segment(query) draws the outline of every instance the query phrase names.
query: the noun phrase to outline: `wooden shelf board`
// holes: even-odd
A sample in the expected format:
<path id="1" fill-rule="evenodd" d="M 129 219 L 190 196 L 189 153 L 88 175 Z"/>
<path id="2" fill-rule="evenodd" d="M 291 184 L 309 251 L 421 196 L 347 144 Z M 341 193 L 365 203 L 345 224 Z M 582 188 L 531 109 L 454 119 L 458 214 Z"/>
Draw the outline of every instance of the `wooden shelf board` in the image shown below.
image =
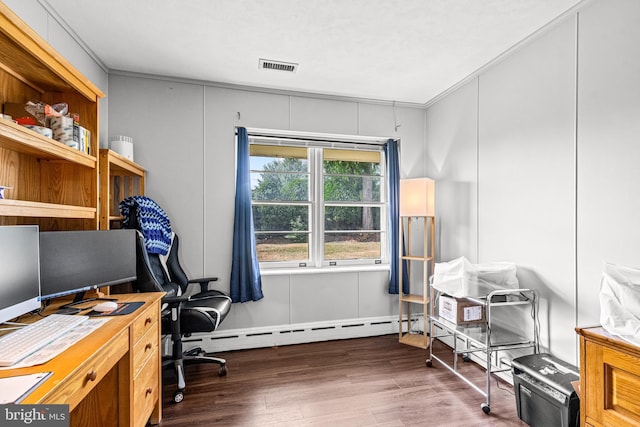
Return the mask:
<path id="1" fill-rule="evenodd" d="M 25 127 L 8 120 L 0 119 L 0 146 L 22 153 L 34 155 L 41 158 L 66 160 L 80 165 L 95 169 L 97 162 L 95 157 L 86 154 L 76 149 L 67 146 L 50 138 L 40 135 L 33 131 Z"/>
<path id="2" fill-rule="evenodd" d="M 97 103 L 97 99 L 105 96 L 103 92 L 78 72 L 72 64 L 56 51 L 39 35 L 25 23 L 5 5 L 0 2 L 0 26 L 2 30 L 0 34 L 0 50 L 3 54 L 3 61 L 7 67 L 20 74 L 23 81 L 28 81 L 33 83 L 37 86 L 47 90 L 64 92 L 70 90 L 76 91 L 92 101 Z"/>
<path id="3" fill-rule="evenodd" d="M 427 257 L 423 256 L 412 256 L 406 255 L 408 256 L 401 256 L 401 259 L 405 260 L 420 261 L 430 261 L 434 259 L 432 256 Z"/>
<path id="4" fill-rule="evenodd" d="M 97 210 L 92 207 L 85 207 L 66 205 L 26 201 L 2 199 L 0 202 L 0 216 L 21 216 L 28 217 L 61 218 L 95 219 Z"/>
<path id="5" fill-rule="evenodd" d="M 109 164 L 111 173 L 115 175 L 128 175 L 143 176 L 146 170 L 136 163 L 117 153 L 109 149 L 100 149 L 101 161 L 105 161 Z"/>
<path id="6" fill-rule="evenodd" d="M 413 303 L 426 304 L 428 303 L 428 299 L 426 295 L 410 294 L 404 295 L 406 294 L 401 294 L 399 299 L 403 302 L 409 302 Z"/>
<path id="7" fill-rule="evenodd" d="M 411 345 L 420 348 L 427 349 L 429 345 L 428 336 L 421 334 L 413 334 L 405 333 L 399 338 L 399 342 L 403 344 Z"/>

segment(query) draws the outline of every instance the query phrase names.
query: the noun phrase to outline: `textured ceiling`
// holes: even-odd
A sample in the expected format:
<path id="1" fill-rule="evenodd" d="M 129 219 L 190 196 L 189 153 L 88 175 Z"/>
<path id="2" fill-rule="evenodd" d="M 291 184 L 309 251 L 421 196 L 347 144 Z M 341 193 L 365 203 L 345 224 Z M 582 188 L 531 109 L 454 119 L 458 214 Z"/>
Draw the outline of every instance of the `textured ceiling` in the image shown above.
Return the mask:
<path id="1" fill-rule="evenodd" d="M 402 102 L 426 103 L 460 81 L 573 7 L 580 0 L 187 0 L 40 0 L 80 38 L 109 69 L 257 87 Z M 259 58 L 299 63 L 296 73 L 257 69 Z"/>

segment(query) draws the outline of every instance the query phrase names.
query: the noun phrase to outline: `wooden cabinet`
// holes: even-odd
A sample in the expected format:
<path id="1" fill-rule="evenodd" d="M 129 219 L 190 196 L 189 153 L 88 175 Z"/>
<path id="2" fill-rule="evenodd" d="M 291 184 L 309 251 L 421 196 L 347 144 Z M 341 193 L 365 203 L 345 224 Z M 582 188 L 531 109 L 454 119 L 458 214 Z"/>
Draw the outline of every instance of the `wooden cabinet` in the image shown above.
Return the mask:
<path id="1" fill-rule="evenodd" d="M 638 399 L 638 391 L 640 387 L 640 348 L 610 334 L 600 326 L 590 328 L 576 328 L 577 332 L 580 336 L 580 403 L 581 425 L 590 425 L 595 427 L 640 426 L 640 403 Z"/>
<path id="2" fill-rule="evenodd" d="M 413 278 L 412 269 L 419 267 L 422 273 L 420 293 L 416 292 L 419 286 L 412 285 L 414 292 L 407 294 L 402 293 L 404 277 L 401 272 L 399 279 L 399 342 L 426 349 L 429 343 L 429 338 L 427 334 L 430 302 L 428 281 L 433 271 L 435 244 L 434 238 L 435 226 L 435 220 L 434 217 L 401 217 L 401 231 L 406 227 L 406 240 L 401 237 L 405 233 L 401 233 L 400 246 L 401 255 L 400 260 L 401 264 L 400 271 L 402 272 L 402 263 L 406 262 L 409 279 Z M 416 223 L 421 223 L 422 229 L 421 239 L 422 245 L 422 255 L 412 255 L 412 247 Z M 412 331 L 412 324 L 417 317 L 412 317 L 412 305 L 421 307 L 422 331 Z"/>
<path id="3" fill-rule="evenodd" d="M 52 372 L 51 377 L 32 391 L 22 403 L 27 404 L 69 404 L 71 426 L 98 426 L 145 427 L 147 423 L 158 424 L 161 420 L 161 399 L 160 306 L 163 293 L 117 294 L 118 302 L 140 302 L 144 304 L 131 314 L 114 316 L 102 326 L 45 364 L 9 370 L 0 370 L 0 378 L 39 372 Z M 53 303 L 44 314 L 54 312 L 58 307 Z M 38 320 L 38 316 L 24 317 L 25 322 Z"/>
<path id="4" fill-rule="evenodd" d="M 105 95 L 55 51 L 4 4 L 0 1 L 0 103 L 16 103 L 23 104 L 30 100 L 41 101 L 51 104 L 63 102 L 69 104 L 69 111 L 80 116 L 80 125 L 89 130 L 92 136 L 88 154 L 44 136 L 8 120 L 0 118 L 0 185 L 13 188 L 5 190 L 5 199 L 0 201 L 0 225 L 37 224 L 43 230 L 74 229 L 97 229 L 98 187 L 98 99 Z"/>
<path id="5" fill-rule="evenodd" d="M 109 345 L 97 351 L 94 356 L 88 359 L 78 361 L 78 366 L 74 373 L 63 379 L 47 398 L 46 401 L 51 402 L 62 402 L 69 404 L 70 408 L 76 408 L 91 391 L 102 382 L 103 379 L 108 377 L 109 373 L 117 364 L 120 359 L 127 353 L 129 345 L 129 336 L 126 330 L 122 330 L 109 341 Z"/>
<path id="6" fill-rule="evenodd" d="M 160 383 L 161 373 L 159 310 L 158 305 L 153 305 L 140 315 L 132 326 L 132 340 L 133 344 L 132 355 L 133 398 L 131 404 L 131 410 L 130 420 L 133 420 L 132 425 L 137 426 L 144 426 L 152 415 L 161 396 Z"/>
<path id="7" fill-rule="evenodd" d="M 100 167 L 100 229 L 120 228 L 113 225 L 123 220 L 119 212 L 119 202 L 127 197 L 137 195 L 144 195 L 144 191 L 146 171 L 142 167 L 126 158 L 111 150 L 107 149 L 100 149 L 99 161 Z"/>

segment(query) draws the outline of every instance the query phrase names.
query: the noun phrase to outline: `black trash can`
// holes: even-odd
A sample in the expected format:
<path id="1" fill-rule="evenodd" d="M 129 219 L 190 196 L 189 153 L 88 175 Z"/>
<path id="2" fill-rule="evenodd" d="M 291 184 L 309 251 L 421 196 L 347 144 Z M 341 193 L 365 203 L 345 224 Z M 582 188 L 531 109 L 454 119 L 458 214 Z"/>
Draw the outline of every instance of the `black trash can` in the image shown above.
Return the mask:
<path id="1" fill-rule="evenodd" d="M 579 399 L 571 383 L 573 381 L 579 380 L 579 369 L 546 353 L 539 353 L 513 359 L 512 364 L 515 397 L 518 417 L 532 427 L 579 427 Z"/>

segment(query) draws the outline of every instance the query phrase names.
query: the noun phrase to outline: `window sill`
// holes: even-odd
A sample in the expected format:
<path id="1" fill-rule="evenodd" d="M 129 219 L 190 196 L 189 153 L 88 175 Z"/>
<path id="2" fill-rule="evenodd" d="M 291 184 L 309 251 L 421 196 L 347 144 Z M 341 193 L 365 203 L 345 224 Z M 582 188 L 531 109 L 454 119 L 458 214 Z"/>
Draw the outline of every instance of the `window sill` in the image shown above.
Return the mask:
<path id="1" fill-rule="evenodd" d="M 288 268 L 278 268 L 262 269 L 260 270 L 261 276 L 295 275 L 336 273 L 351 272 L 385 271 L 389 271 L 389 264 L 378 264 L 376 265 L 342 266 L 314 268 L 312 267 Z"/>

